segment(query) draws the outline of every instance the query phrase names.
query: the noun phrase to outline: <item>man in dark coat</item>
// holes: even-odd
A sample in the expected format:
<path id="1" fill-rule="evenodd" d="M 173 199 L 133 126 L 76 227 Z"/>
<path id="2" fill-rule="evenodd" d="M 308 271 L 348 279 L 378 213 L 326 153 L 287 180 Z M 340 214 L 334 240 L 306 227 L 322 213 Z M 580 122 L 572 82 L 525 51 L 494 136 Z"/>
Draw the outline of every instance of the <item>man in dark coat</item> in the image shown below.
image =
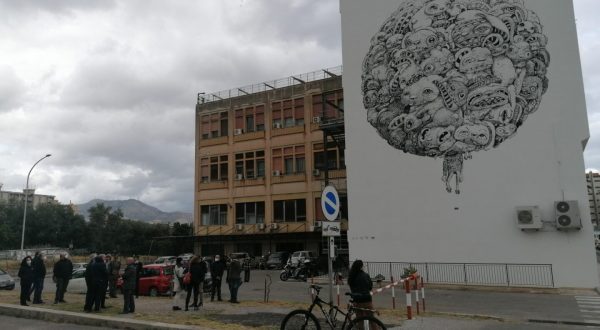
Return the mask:
<path id="1" fill-rule="evenodd" d="M 142 272 L 143 268 L 143 263 L 139 260 L 137 256 L 135 257 L 134 258 L 134 263 L 136 267 L 136 277 L 135 296 L 137 298 L 139 298 L 139 282 L 140 276 Z"/>
<path id="2" fill-rule="evenodd" d="M 92 268 L 93 263 L 94 265 L 96 254 L 94 253 L 90 255 L 90 260 L 86 267 L 85 273 L 84 278 L 85 276 L 86 289 L 87 287 L 84 309 L 87 313 L 92 311 L 92 306 L 95 300 L 95 292 L 93 283 Z"/>
<path id="3" fill-rule="evenodd" d="M 214 301 L 215 293 L 217 293 L 218 301 L 222 301 L 221 294 L 221 289 L 222 279 L 226 266 L 225 261 L 221 260 L 219 255 L 216 255 L 214 261 L 211 266 L 212 285 L 211 296 L 211 301 Z"/>
<path id="4" fill-rule="evenodd" d="M 202 298 L 202 285 L 204 281 L 205 276 L 208 270 L 205 263 L 200 256 L 194 256 L 190 262 L 189 271 L 191 274 L 191 282 L 188 288 L 188 292 L 186 298 L 186 306 L 185 310 L 188 310 L 189 303 L 192 292 L 193 292 L 193 303 L 191 306 L 196 310 L 203 305 Z"/>
<path id="5" fill-rule="evenodd" d="M 56 304 L 60 302 L 65 303 L 64 296 L 68 283 L 72 276 L 73 268 L 72 262 L 66 258 L 66 253 L 61 253 L 59 261 L 54 265 L 53 272 L 53 277 L 55 281 L 56 285 L 56 292 L 54 302 Z"/>
<path id="6" fill-rule="evenodd" d="M 105 297 L 106 290 L 108 283 L 108 272 L 104 260 L 103 256 L 97 256 L 94 262 L 91 266 L 92 281 L 94 293 L 94 311 L 99 311 L 102 304 L 103 297 Z"/>
<path id="7" fill-rule="evenodd" d="M 137 267 L 134 262 L 134 258 L 127 258 L 127 265 L 122 276 L 123 282 L 123 292 L 124 302 L 122 314 L 130 313 L 134 313 L 135 309 L 134 293 L 137 281 L 137 277 L 136 275 L 137 271 Z"/>
<path id="8" fill-rule="evenodd" d="M 20 279 L 21 292 L 20 293 L 20 304 L 23 306 L 29 306 L 26 302 L 29 296 L 33 281 L 33 277 L 32 260 L 30 256 L 27 256 L 22 260 L 18 275 Z"/>
<path id="9" fill-rule="evenodd" d="M 115 254 L 113 258 L 110 262 L 108 266 L 109 278 L 109 296 L 112 298 L 117 298 L 117 288 L 116 288 L 120 270 L 121 266 L 121 264 L 119 260 L 119 257 Z"/>
<path id="10" fill-rule="evenodd" d="M 35 256 L 32 262 L 33 270 L 33 285 L 34 293 L 33 304 L 43 304 L 41 296 L 42 294 L 44 281 L 46 273 L 46 267 L 44 262 L 45 258 L 42 253 L 38 251 Z"/>
<path id="11" fill-rule="evenodd" d="M 241 278 L 242 267 L 240 263 L 237 259 L 232 259 L 232 260 L 227 271 L 227 275 L 226 280 L 229 286 L 230 294 L 230 298 L 229 302 L 234 303 L 239 303 L 238 296 L 238 290 L 242 283 Z"/>

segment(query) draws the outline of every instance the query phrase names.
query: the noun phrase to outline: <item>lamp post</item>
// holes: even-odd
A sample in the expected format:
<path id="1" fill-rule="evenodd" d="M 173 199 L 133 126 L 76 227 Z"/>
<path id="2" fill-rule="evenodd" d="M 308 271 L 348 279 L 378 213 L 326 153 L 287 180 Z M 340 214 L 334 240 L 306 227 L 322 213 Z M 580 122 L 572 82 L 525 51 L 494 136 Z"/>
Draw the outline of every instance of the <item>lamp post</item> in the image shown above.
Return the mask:
<path id="1" fill-rule="evenodd" d="M 28 193 L 29 187 L 28 189 L 29 178 L 31 173 L 33 169 L 38 163 L 47 158 L 51 156 L 51 154 L 47 154 L 36 162 L 31 168 L 27 176 L 26 187 L 24 193 L 24 211 L 22 229 L 21 251 L 24 251 L 24 241 L 25 229 L 27 210 L 28 197 Z"/>

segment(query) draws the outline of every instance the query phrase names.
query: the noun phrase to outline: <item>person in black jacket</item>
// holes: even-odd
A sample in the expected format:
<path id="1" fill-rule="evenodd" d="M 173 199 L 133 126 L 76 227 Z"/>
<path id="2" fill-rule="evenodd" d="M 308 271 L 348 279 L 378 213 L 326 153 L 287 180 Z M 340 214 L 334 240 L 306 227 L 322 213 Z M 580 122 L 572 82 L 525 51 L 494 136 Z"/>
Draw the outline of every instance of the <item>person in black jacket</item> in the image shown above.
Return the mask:
<path id="1" fill-rule="evenodd" d="M 222 301 L 221 294 L 222 277 L 224 273 L 226 266 L 225 261 L 221 260 L 219 255 L 216 255 L 214 261 L 211 266 L 212 287 L 211 292 L 211 301 L 214 301 L 215 293 L 217 293 L 218 301 Z"/>
<path id="2" fill-rule="evenodd" d="M 137 271 L 136 266 L 133 258 L 127 258 L 127 265 L 122 276 L 123 282 L 122 286 L 123 290 L 124 304 L 122 314 L 134 313 L 135 309 L 134 292 L 137 280 L 136 275 Z"/>
<path id="3" fill-rule="evenodd" d="M 94 262 L 91 266 L 91 274 L 94 293 L 94 311 L 99 311 L 102 303 L 103 297 L 105 297 L 106 290 L 108 283 L 108 273 L 106 265 L 103 256 L 96 256 Z"/>
<path id="4" fill-rule="evenodd" d="M 56 291 L 54 303 L 56 304 L 60 302 L 65 303 L 64 296 L 68 283 L 72 276 L 73 268 L 72 262 L 67 258 L 65 253 L 61 253 L 59 261 L 54 265 L 53 272 L 53 278 L 56 284 Z"/>
<path id="5" fill-rule="evenodd" d="M 135 257 L 134 255 L 134 263 L 136 267 L 136 278 L 135 293 L 135 297 L 138 298 L 139 298 L 139 281 L 141 277 L 140 275 L 141 275 L 143 268 L 143 264 L 136 255 Z"/>
<path id="6" fill-rule="evenodd" d="M 42 253 L 38 251 L 35 255 L 34 259 L 32 260 L 33 272 L 33 285 L 34 293 L 33 304 L 42 304 L 44 303 L 41 297 L 43 289 L 44 281 L 46 273 L 46 267 L 44 261 L 45 261 L 45 257 Z"/>
<path id="7" fill-rule="evenodd" d="M 194 301 L 191 306 L 197 311 L 199 306 L 202 306 L 201 285 L 203 282 L 207 271 L 206 263 L 202 261 L 201 256 L 194 256 L 190 262 L 189 271 L 191 274 L 191 282 L 188 288 L 186 299 L 186 305 L 185 310 L 187 311 L 191 295 L 193 290 Z M 200 301 L 197 300 L 200 296 Z"/>
<path id="8" fill-rule="evenodd" d="M 92 277 L 92 266 L 95 260 L 96 254 L 92 253 L 90 256 L 90 260 L 86 267 L 84 276 L 87 290 L 86 291 L 84 310 L 86 312 L 92 312 L 92 306 L 95 300 L 95 294 L 93 282 Z"/>
<path id="9" fill-rule="evenodd" d="M 356 307 L 373 310 L 372 297 L 370 293 L 372 289 L 372 282 L 370 277 L 367 273 L 363 271 L 363 262 L 360 260 L 356 260 L 352 265 L 348 277 L 348 282 L 354 302 Z M 357 310 L 357 317 L 372 315 L 371 312 L 363 310 Z"/>
<path id="10" fill-rule="evenodd" d="M 26 302 L 29 296 L 33 281 L 33 275 L 32 260 L 30 256 L 26 256 L 22 261 L 19 269 L 18 276 L 20 279 L 21 292 L 20 293 L 20 304 L 23 306 L 29 306 Z"/>

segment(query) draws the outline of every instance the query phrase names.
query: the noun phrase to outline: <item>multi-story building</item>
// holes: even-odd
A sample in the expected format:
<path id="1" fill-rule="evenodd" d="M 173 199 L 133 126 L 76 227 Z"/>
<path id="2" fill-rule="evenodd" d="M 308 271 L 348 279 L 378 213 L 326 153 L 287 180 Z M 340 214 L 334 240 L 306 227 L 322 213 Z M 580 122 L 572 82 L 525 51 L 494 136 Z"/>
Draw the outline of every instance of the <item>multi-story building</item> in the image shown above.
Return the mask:
<path id="1" fill-rule="evenodd" d="M 2 186 L 0 183 L 0 201 L 11 205 L 18 204 L 22 204 L 25 199 L 25 195 L 27 195 L 27 200 L 28 204 L 34 208 L 41 204 L 52 204 L 59 203 L 55 200 L 55 196 L 35 194 L 35 189 L 23 189 L 23 192 L 18 192 L 2 191 Z"/>
<path id="2" fill-rule="evenodd" d="M 326 183 L 333 184 L 339 190 L 342 203 L 341 219 L 343 232 L 337 243 L 340 253 L 347 253 L 347 238 L 346 175 L 343 138 L 343 98 L 340 67 L 212 94 L 199 94 L 196 109 L 195 195 L 194 227 L 196 239 L 195 252 L 205 255 L 247 252 L 253 255 L 262 255 L 268 252 L 306 250 L 322 254 L 327 247 L 321 236 L 320 225 L 325 219 L 321 210 L 320 194 Z"/>
<path id="3" fill-rule="evenodd" d="M 600 231 L 600 225 L 598 221 L 600 220 L 600 174 L 591 171 L 586 174 L 586 178 L 589 197 L 589 202 L 591 214 L 591 220 L 594 227 L 595 231 Z"/>

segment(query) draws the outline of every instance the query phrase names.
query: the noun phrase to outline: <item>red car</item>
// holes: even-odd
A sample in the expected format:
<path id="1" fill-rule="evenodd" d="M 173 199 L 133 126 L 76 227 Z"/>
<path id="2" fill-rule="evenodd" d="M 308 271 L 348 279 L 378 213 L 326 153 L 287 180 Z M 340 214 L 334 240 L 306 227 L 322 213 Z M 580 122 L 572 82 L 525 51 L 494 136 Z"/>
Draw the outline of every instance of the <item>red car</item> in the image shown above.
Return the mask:
<path id="1" fill-rule="evenodd" d="M 174 266 L 162 264 L 151 264 L 149 265 L 144 265 L 139 277 L 139 295 L 146 295 L 155 296 L 162 295 L 168 295 L 172 289 L 171 285 L 174 274 Z"/>

